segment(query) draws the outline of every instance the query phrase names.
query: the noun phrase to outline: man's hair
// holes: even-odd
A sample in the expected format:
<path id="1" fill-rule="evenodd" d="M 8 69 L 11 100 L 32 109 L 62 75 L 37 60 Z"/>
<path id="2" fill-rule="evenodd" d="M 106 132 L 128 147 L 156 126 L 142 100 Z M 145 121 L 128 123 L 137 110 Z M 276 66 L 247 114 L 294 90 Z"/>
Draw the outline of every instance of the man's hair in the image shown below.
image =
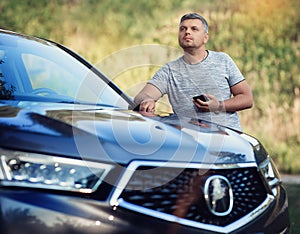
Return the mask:
<path id="1" fill-rule="evenodd" d="M 208 24 L 204 17 L 203 17 L 200 15 L 196 13 L 190 13 L 186 14 L 181 17 L 180 24 L 185 20 L 192 19 L 197 19 L 201 20 L 202 24 L 203 22 L 204 28 L 206 33 L 208 33 Z"/>

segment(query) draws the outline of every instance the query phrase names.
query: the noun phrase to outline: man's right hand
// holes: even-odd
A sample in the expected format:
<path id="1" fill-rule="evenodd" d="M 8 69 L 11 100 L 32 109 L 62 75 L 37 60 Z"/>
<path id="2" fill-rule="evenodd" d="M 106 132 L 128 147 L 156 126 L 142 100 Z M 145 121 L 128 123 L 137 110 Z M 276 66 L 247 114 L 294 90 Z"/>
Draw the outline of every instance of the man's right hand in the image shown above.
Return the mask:
<path id="1" fill-rule="evenodd" d="M 139 104 L 139 110 L 142 115 L 149 116 L 154 116 L 155 110 L 155 104 L 156 102 L 162 95 L 159 89 L 155 87 L 156 86 L 150 84 L 146 84 L 144 88 L 135 96 L 134 101 L 137 104 Z"/>
<path id="2" fill-rule="evenodd" d="M 154 116 L 155 114 L 154 115 L 155 109 L 155 105 L 156 101 L 153 99 L 145 99 L 147 100 L 143 100 L 140 104 L 140 106 L 139 110 L 142 115 L 149 116 Z"/>

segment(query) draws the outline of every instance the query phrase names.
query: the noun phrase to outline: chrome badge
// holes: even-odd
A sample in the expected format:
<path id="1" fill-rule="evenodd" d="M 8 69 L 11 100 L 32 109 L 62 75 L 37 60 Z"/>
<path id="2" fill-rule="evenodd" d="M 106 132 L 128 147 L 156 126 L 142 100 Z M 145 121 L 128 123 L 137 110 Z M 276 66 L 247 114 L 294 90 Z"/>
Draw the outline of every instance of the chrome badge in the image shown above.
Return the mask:
<path id="1" fill-rule="evenodd" d="M 223 176 L 219 175 L 215 175 L 210 177 L 206 180 L 204 187 L 204 194 L 207 206 L 211 213 L 217 216 L 225 216 L 229 214 L 232 210 L 233 206 L 233 194 L 231 186 L 227 178 Z"/>

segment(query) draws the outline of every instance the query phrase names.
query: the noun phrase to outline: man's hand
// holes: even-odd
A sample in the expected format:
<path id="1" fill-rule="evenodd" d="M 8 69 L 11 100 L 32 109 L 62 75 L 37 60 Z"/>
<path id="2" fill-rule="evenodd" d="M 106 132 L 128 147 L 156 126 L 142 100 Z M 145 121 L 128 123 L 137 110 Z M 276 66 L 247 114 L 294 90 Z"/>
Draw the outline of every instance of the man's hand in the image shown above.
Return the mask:
<path id="1" fill-rule="evenodd" d="M 209 101 L 205 102 L 201 101 L 202 100 L 197 99 L 197 101 L 193 101 L 194 103 L 200 111 L 203 111 L 208 112 L 208 111 L 217 113 L 222 112 L 233 112 L 240 111 L 245 109 L 250 108 L 253 106 L 253 99 L 252 92 L 249 86 L 246 81 L 247 80 L 244 80 L 235 85 L 230 88 L 233 95 L 231 98 L 224 101 L 219 102 L 215 96 L 208 94 L 205 95 L 209 98 Z"/>
<path id="2" fill-rule="evenodd" d="M 142 115 L 147 116 L 154 116 L 155 114 L 154 115 L 155 109 L 155 103 L 156 101 L 152 99 L 147 99 L 145 100 L 140 103 L 140 107 L 139 110 Z"/>
<path id="3" fill-rule="evenodd" d="M 135 96 L 134 100 L 137 105 L 139 105 L 139 110 L 142 115 L 147 116 L 154 116 L 155 108 L 155 104 L 156 102 L 161 96 L 162 95 L 158 88 L 150 84 L 146 84 L 144 88 Z"/>
<path id="4" fill-rule="evenodd" d="M 206 101 L 201 101 L 200 99 L 194 100 L 193 101 L 193 102 L 197 108 L 201 111 L 206 112 L 219 112 L 220 110 L 220 103 L 218 99 L 213 95 L 209 94 L 205 94 L 208 98 L 210 100 Z"/>

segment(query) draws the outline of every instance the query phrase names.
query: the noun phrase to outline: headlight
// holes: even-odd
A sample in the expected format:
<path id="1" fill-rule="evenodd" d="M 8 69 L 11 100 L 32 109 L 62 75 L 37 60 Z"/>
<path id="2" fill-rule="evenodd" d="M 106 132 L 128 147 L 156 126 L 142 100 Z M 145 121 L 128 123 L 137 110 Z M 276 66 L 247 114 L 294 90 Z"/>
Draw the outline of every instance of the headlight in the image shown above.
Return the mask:
<path id="1" fill-rule="evenodd" d="M 249 135 L 245 134 L 241 134 L 241 138 L 242 137 L 245 139 L 252 145 L 253 149 L 256 159 L 257 163 L 259 164 L 266 160 L 267 156 L 268 158 L 268 154 L 267 152 L 261 143 L 255 138 Z"/>
<path id="2" fill-rule="evenodd" d="M 267 157 L 267 159 L 258 165 L 261 172 L 269 186 L 272 191 L 273 195 L 277 195 L 277 185 L 281 183 L 281 179 L 278 171 L 274 163 L 270 157 Z"/>
<path id="3" fill-rule="evenodd" d="M 16 151 L 12 151 L 0 149 L 0 186 L 13 186 L 60 190 L 67 191 L 74 191 L 84 193 L 90 193 L 96 190 L 112 167 L 112 165 L 74 159 L 31 153 Z"/>
<path id="4" fill-rule="evenodd" d="M 265 179 L 270 189 L 275 197 L 277 194 L 277 185 L 281 183 L 281 179 L 278 171 L 274 163 L 263 146 L 258 140 L 251 136 L 245 134 L 241 134 L 241 136 L 249 142 L 253 147 L 254 152 L 256 159 L 258 165 L 261 173 Z"/>

